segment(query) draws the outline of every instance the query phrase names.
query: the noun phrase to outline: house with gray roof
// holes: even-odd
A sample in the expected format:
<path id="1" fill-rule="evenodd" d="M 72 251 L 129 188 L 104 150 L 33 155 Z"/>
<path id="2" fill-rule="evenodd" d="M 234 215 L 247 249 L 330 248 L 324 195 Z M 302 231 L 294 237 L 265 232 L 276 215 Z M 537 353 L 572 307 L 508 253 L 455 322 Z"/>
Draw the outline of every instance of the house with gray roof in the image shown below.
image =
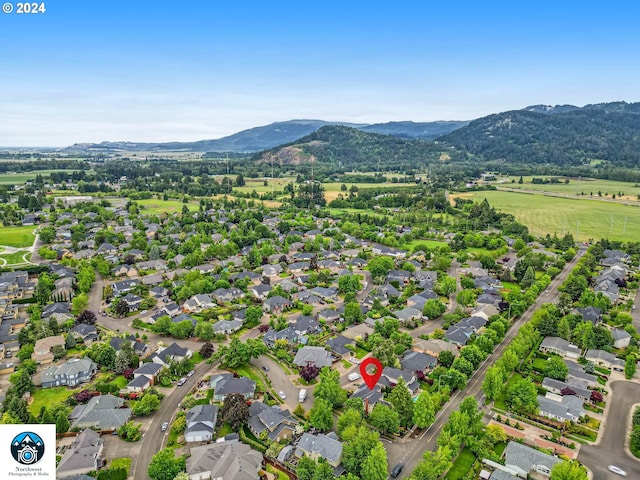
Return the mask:
<path id="1" fill-rule="evenodd" d="M 208 441 L 212 439 L 216 424 L 218 412 L 218 407 L 214 405 L 196 405 L 186 412 L 186 428 L 184 436 L 186 442 L 191 442 Z"/>
<path id="2" fill-rule="evenodd" d="M 345 357 L 351 355 L 351 350 L 346 345 L 353 345 L 353 340 L 352 340 L 341 335 L 330 339 L 324 344 L 330 348 L 332 353 L 340 357 Z"/>
<path id="3" fill-rule="evenodd" d="M 61 386 L 68 386 L 73 387 L 91 380 L 97 371 L 97 364 L 92 361 L 87 357 L 80 359 L 71 359 L 62 365 L 49 367 L 40 374 L 40 380 L 43 388 L 47 388 Z"/>
<path id="4" fill-rule="evenodd" d="M 221 334 L 230 334 L 235 332 L 241 329 L 243 325 L 243 322 L 239 320 L 233 320 L 229 321 L 225 320 L 221 320 L 213 324 L 213 332 Z"/>
<path id="5" fill-rule="evenodd" d="M 293 344 L 298 342 L 299 335 L 296 333 L 292 327 L 288 327 L 284 329 L 279 331 L 271 329 L 264 333 L 263 339 L 264 343 L 270 348 L 274 348 L 276 340 L 285 340 L 289 344 Z"/>
<path id="6" fill-rule="evenodd" d="M 262 469 L 263 455 L 245 444 L 237 442 L 223 442 L 221 443 L 209 444 L 191 448 L 189 457 L 186 462 L 186 471 L 190 480 L 220 479 L 227 480 L 261 480 L 258 472 Z"/>
<path id="7" fill-rule="evenodd" d="M 333 431 L 326 435 L 321 433 L 316 435 L 304 433 L 297 445 L 295 455 L 299 458 L 305 455 L 316 461 L 320 458 L 325 459 L 331 466 L 336 467 L 341 463 L 342 457 L 343 444 L 339 441 L 337 436 Z"/>
<path id="8" fill-rule="evenodd" d="M 255 436 L 259 438 L 262 432 L 266 431 L 269 440 L 279 442 L 293 437 L 298 422 L 291 414 L 289 410 L 283 409 L 278 405 L 268 406 L 262 402 L 252 402 L 249 411 L 249 419 L 248 424 L 249 428 Z"/>
<path id="9" fill-rule="evenodd" d="M 400 362 L 402 369 L 410 372 L 417 372 L 415 371 L 425 372 L 434 368 L 437 364 L 437 358 L 433 356 L 423 353 L 411 350 L 408 350 L 403 353 L 400 359 Z"/>
<path id="10" fill-rule="evenodd" d="M 559 458 L 555 457 L 514 441 L 509 441 L 505 450 L 505 466 L 509 469 L 516 471 L 521 478 L 527 478 L 529 474 L 536 473 L 550 477 L 552 468 L 558 463 L 563 461 Z"/>
<path id="11" fill-rule="evenodd" d="M 163 366 L 167 366 L 171 360 L 180 361 L 186 358 L 191 358 L 192 352 L 187 348 L 181 346 L 174 342 L 170 345 L 164 349 L 160 350 L 150 357 L 153 362 L 163 365 Z"/>
<path id="12" fill-rule="evenodd" d="M 589 361 L 593 362 L 593 364 L 601 367 L 608 368 L 619 371 L 624 371 L 625 362 L 621 359 L 615 357 L 617 356 L 603 350 L 595 349 L 588 349 L 584 357 Z"/>
<path id="13" fill-rule="evenodd" d="M 583 401 L 575 395 L 568 395 L 562 396 L 548 393 L 546 397 L 540 396 L 537 397 L 538 401 L 539 414 L 562 422 L 569 420 L 570 421 L 577 422 L 580 417 L 585 415 Z"/>
<path id="14" fill-rule="evenodd" d="M 631 336 L 629 333 L 624 330 L 613 328 L 611 332 L 614 342 L 614 347 L 618 349 L 622 349 L 628 347 L 630 342 Z"/>
<path id="15" fill-rule="evenodd" d="M 74 440 L 70 447 L 66 449 L 56 469 L 56 478 L 67 478 L 88 473 L 97 470 L 101 467 L 103 462 L 101 458 L 103 447 L 103 441 L 100 434 L 90 429 L 84 429 Z"/>
<path id="16" fill-rule="evenodd" d="M 552 353 L 564 357 L 576 359 L 580 357 L 581 349 L 575 345 L 559 337 L 548 336 L 544 338 L 540 345 L 539 350 L 546 353 Z"/>
<path id="17" fill-rule="evenodd" d="M 406 307 L 402 309 L 392 312 L 395 317 L 403 323 L 409 322 L 414 320 L 418 320 L 422 318 L 422 311 L 415 308 L 410 307 Z"/>
<path id="18" fill-rule="evenodd" d="M 305 367 L 303 366 L 313 365 L 321 368 L 327 366 L 331 366 L 332 362 L 331 353 L 322 347 L 316 346 L 305 346 L 297 351 L 293 363 L 299 367 Z"/>
<path id="19" fill-rule="evenodd" d="M 76 406 L 71 413 L 72 427 L 85 428 L 92 428 L 98 430 L 116 430 L 127 422 L 131 416 L 131 408 L 124 408 L 124 399 L 109 394 L 92 397 L 87 404 Z"/>
<path id="20" fill-rule="evenodd" d="M 567 359 L 563 360 L 568 369 L 568 373 L 567 377 L 568 381 L 575 380 L 584 382 L 588 386 L 592 388 L 598 386 L 597 377 L 596 375 L 585 372 L 583 366 L 577 363 Z"/>
<path id="21" fill-rule="evenodd" d="M 317 317 L 319 321 L 323 320 L 328 323 L 333 323 L 340 320 L 340 313 L 333 309 L 326 308 L 317 313 Z"/>
<path id="22" fill-rule="evenodd" d="M 230 394 L 241 394 L 247 400 L 254 398 L 256 387 L 256 381 L 250 379 L 246 377 L 241 377 L 235 378 L 230 374 L 220 374 L 218 375 L 214 375 L 210 380 L 211 387 L 214 388 L 214 395 L 213 399 L 216 401 L 223 401 L 226 396 Z"/>
<path id="23" fill-rule="evenodd" d="M 571 389 L 575 394 L 579 398 L 584 402 L 589 401 L 591 397 L 591 390 L 587 389 L 586 382 L 581 382 L 574 379 L 566 382 L 547 377 L 545 377 L 542 383 L 542 387 L 552 393 L 559 395 L 563 395 L 562 391 L 565 389 Z"/>
<path id="24" fill-rule="evenodd" d="M 291 301 L 284 297 L 279 295 L 274 295 L 276 296 L 271 297 L 264 301 L 263 308 L 266 313 L 278 313 L 291 307 L 292 305 Z"/>
<path id="25" fill-rule="evenodd" d="M 99 339 L 95 325 L 89 325 L 80 323 L 73 326 L 70 332 L 76 339 L 82 341 L 85 345 L 89 345 Z"/>
<path id="26" fill-rule="evenodd" d="M 599 307 L 588 306 L 586 307 L 579 307 L 575 309 L 576 313 L 580 314 L 582 316 L 583 320 L 588 321 L 595 325 L 602 320 L 602 311 Z"/>

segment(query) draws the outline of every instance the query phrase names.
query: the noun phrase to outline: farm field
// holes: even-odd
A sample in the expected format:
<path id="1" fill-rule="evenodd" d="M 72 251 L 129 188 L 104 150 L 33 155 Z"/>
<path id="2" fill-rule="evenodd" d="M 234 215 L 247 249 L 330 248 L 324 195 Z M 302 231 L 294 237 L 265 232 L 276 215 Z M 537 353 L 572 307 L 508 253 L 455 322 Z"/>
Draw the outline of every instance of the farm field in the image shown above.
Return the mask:
<path id="1" fill-rule="evenodd" d="M 13 185 L 22 184 L 29 180 L 34 180 L 37 175 L 47 176 L 54 172 L 68 171 L 69 172 L 76 170 L 54 170 L 39 170 L 35 171 L 23 172 L 12 174 L 8 174 L 6 173 L 0 174 L 0 185 Z"/>
<path id="2" fill-rule="evenodd" d="M 0 226 L 0 245 L 2 245 L 19 248 L 24 247 L 28 247 L 32 245 L 34 241 L 33 231 L 37 228 L 33 226 Z"/>
<path id="3" fill-rule="evenodd" d="M 571 233 L 576 240 L 585 241 L 589 239 L 607 238 L 611 240 L 622 240 L 627 241 L 637 239 L 640 235 L 640 208 L 632 206 L 586 199 L 567 199 L 542 195 L 499 191 L 479 191 L 453 195 L 480 201 L 486 198 L 491 205 L 497 209 L 514 215 L 518 221 L 528 226 L 534 235 L 559 234 Z"/>
<path id="4" fill-rule="evenodd" d="M 185 204 L 180 200 L 164 200 L 152 198 L 150 199 L 137 200 L 136 203 L 144 208 L 144 213 L 155 214 L 180 212 Z M 187 205 L 190 211 L 196 211 L 199 207 L 196 202 L 191 202 L 185 205 Z"/>
<path id="5" fill-rule="evenodd" d="M 584 193 L 587 198 L 592 192 L 594 199 L 600 190 L 603 198 L 611 198 L 614 193 L 618 199 L 619 193 L 623 194 L 622 198 L 628 200 L 638 200 L 638 195 L 640 195 L 640 184 L 618 181 L 586 178 L 564 177 L 559 177 L 561 182 L 566 178 L 570 179 L 568 184 L 561 183 L 557 184 L 531 184 L 532 177 L 523 177 L 523 184 L 517 183 L 520 177 L 512 176 L 504 183 L 494 182 L 490 182 L 497 187 L 502 188 L 533 190 L 542 192 L 559 193 L 578 195 Z M 549 178 L 545 176 L 538 176 L 535 178 Z"/>

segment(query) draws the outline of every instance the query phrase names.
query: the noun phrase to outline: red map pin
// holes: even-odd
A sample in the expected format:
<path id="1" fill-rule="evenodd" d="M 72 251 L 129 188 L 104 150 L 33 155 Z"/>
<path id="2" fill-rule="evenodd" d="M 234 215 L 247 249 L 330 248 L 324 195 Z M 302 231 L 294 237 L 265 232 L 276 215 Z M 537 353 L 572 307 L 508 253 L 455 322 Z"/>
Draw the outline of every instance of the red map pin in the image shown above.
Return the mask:
<path id="1" fill-rule="evenodd" d="M 374 388 L 380 378 L 382 374 L 383 367 L 381 363 L 377 358 L 369 357 L 363 361 L 360 365 L 360 372 L 362 377 L 370 390 Z M 375 372 L 371 373 L 367 371 L 367 367 L 371 365 L 375 366 Z"/>

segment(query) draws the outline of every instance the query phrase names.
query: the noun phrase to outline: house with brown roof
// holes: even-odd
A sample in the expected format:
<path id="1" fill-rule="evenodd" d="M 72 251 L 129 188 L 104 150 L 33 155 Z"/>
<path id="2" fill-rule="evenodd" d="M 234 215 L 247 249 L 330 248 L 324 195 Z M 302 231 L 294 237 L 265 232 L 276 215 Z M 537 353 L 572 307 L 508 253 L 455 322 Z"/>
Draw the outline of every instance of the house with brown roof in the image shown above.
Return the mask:
<path id="1" fill-rule="evenodd" d="M 54 359 L 53 348 L 60 345 L 64 350 L 65 342 L 64 337 L 60 335 L 57 336 L 53 336 L 40 339 L 35 342 L 34 351 L 31 358 L 39 364 L 46 364 L 51 363 Z"/>

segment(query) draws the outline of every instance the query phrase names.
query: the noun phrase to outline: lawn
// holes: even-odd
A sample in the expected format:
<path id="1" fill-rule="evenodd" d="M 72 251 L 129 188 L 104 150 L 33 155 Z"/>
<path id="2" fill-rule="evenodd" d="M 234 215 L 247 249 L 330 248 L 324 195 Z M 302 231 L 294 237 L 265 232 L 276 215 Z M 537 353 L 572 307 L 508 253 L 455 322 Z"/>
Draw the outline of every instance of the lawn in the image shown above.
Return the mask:
<path id="1" fill-rule="evenodd" d="M 263 381 L 262 377 L 258 374 L 254 368 L 248 365 L 243 365 L 243 366 L 236 368 L 235 371 L 238 375 L 247 377 L 251 379 L 256 381 L 258 390 L 265 392 L 267 389 L 265 384 Z"/>
<path id="2" fill-rule="evenodd" d="M 5 265 L 15 265 L 27 263 L 24 260 L 25 253 L 27 255 L 27 259 L 31 259 L 31 253 L 24 251 L 18 251 L 13 253 L 0 255 L 0 259 L 4 260 L 6 262 Z M 2 262 L 0 260 L 0 265 Z"/>
<path id="3" fill-rule="evenodd" d="M 122 375 L 120 375 L 114 379 L 113 382 L 115 384 L 119 387 L 118 388 L 122 389 L 126 388 L 126 385 L 130 382 Z"/>
<path id="4" fill-rule="evenodd" d="M 0 245 L 9 246 L 19 248 L 28 247 L 32 245 L 34 241 L 34 236 L 32 232 L 34 231 L 35 227 L 31 226 L 0 226 Z"/>
<path id="5" fill-rule="evenodd" d="M 233 433 L 233 431 L 229 423 L 225 423 L 222 427 L 220 427 L 218 432 L 217 434 L 217 438 L 220 438 L 232 433 Z"/>
<path id="6" fill-rule="evenodd" d="M 502 283 L 503 287 L 503 290 L 508 291 L 513 291 L 518 294 L 521 290 L 521 286 L 516 283 L 503 281 Z"/>
<path id="7" fill-rule="evenodd" d="M 476 460 L 475 456 L 468 448 L 464 448 L 458 456 L 456 460 L 450 469 L 447 473 L 445 478 L 451 480 L 459 480 L 466 477 L 466 475 L 472 467 Z"/>
<path id="8" fill-rule="evenodd" d="M 121 457 L 123 458 L 116 458 L 112 460 L 110 465 L 109 467 L 110 469 L 123 468 L 128 472 L 129 472 L 131 464 L 131 458 L 125 457 Z"/>
<path id="9" fill-rule="evenodd" d="M 361 359 L 369 353 L 369 352 L 358 346 L 356 346 L 355 351 L 355 356 L 357 359 Z"/>
<path id="10" fill-rule="evenodd" d="M 532 363 L 533 369 L 541 373 L 544 373 L 547 365 L 547 361 L 543 359 L 539 358 L 535 358 Z"/>
<path id="11" fill-rule="evenodd" d="M 43 170 L 23 172 L 11 174 L 6 173 L 0 174 L 0 185 L 19 185 L 24 183 L 29 180 L 35 180 L 37 175 L 42 175 L 44 178 L 54 172 L 60 172 L 64 171 L 71 172 L 78 170 L 53 170 Z"/>
<path id="12" fill-rule="evenodd" d="M 487 199 L 491 206 L 501 211 L 513 214 L 518 221 L 528 226 L 532 234 L 537 235 L 556 234 L 560 236 L 570 232 L 577 240 L 599 239 L 604 237 L 610 240 L 629 241 L 637 239 L 640 235 L 640 208 L 630 205 L 587 199 L 570 199 L 546 196 L 541 194 L 532 194 L 498 191 L 479 191 L 461 194 L 457 196 L 480 201 Z"/>
<path id="13" fill-rule="evenodd" d="M 617 198 L 619 193 L 623 194 L 623 199 L 628 199 L 637 200 L 640 190 L 640 186 L 634 183 L 618 181 L 584 178 L 569 177 L 569 184 L 562 183 L 556 184 L 531 184 L 532 177 L 523 177 L 524 184 L 518 184 L 519 177 L 510 177 L 508 183 L 493 183 L 498 187 L 528 190 L 533 190 L 543 192 L 572 194 L 573 195 L 581 195 L 583 192 L 587 197 L 592 193 L 595 198 L 600 190 L 603 196 L 607 193 L 610 199 L 614 193 Z M 537 176 L 537 178 L 549 178 L 545 176 Z M 562 182 L 567 177 L 560 177 Z M 516 183 L 510 183 L 513 178 Z"/>
<path id="14" fill-rule="evenodd" d="M 186 204 L 179 200 L 164 200 L 152 198 L 152 199 L 137 200 L 136 203 L 142 207 L 145 213 L 152 214 L 160 214 L 166 212 L 166 213 L 181 212 L 184 205 L 187 205 L 190 211 L 194 211 L 198 210 L 199 206 L 196 202 L 190 202 Z"/>
<path id="15" fill-rule="evenodd" d="M 31 412 L 35 417 L 39 414 L 42 406 L 50 407 L 55 404 L 63 402 L 72 395 L 78 392 L 79 389 L 71 390 L 66 387 L 53 387 L 55 388 L 37 389 L 32 396 L 33 400 L 29 407 Z"/>
<path id="16" fill-rule="evenodd" d="M 270 464 L 267 464 L 266 469 L 267 473 L 268 472 L 276 475 L 276 480 L 289 480 L 289 476 L 284 472 L 276 468 Z"/>

